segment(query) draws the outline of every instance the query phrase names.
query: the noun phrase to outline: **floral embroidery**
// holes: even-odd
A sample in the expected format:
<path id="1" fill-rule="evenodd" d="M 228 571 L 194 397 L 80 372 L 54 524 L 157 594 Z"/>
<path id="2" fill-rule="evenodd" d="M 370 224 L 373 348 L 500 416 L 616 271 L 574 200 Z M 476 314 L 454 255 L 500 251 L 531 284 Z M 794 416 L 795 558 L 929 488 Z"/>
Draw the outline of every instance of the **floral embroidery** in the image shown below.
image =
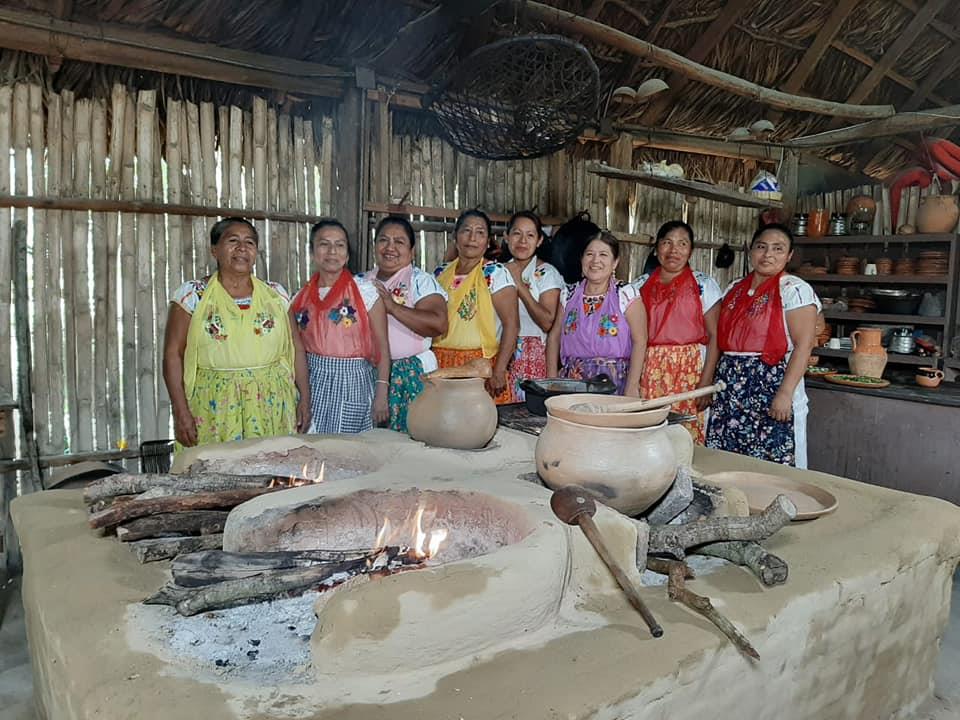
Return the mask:
<path id="1" fill-rule="evenodd" d="M 224 333 L 224 328 L 222 318 L 212 310 L 207 314 L 205 329 L 210 337 L 219 342 L 228 340 L 228 335 Z"/>
<path id="2" fill-rule="evenodd" d="M 618 335 L 618 329 L 617 325 L 619 321 L 619 315 L 603 315 L 600 320 L 599 329 L 599 335 L 603 337 L 607 336 L 614 337 Z"/>
<path id="3" fill-rule="evenodd" d="M 576 333 L 577 329 L 578 314 L 576 310 L 572 310 L 567 313 L 564 321 L 563 332 L 566 334 Z"/>
<path id="4" fill-rule="evenodd" d="M 469 321 L 473 319 L 477 312 L 477 304 L 478 298 L 476 289 L 472 288 L 469 292 L 462 300 L 457 310 L 458 315 L 462 320 Z"/>
<path id="5" fill-rule="evenodd" d="M 533 276 L 536 279 L 543 278 L 546 273 L 546 266 L 542 265 L 537 267 L 534 271 Z"/>
<path id="6" fill-rule="evenodd" d="M 272 314 L 262 312 L 257 314 L 253 322 L 254 333 L 259 336 L 268 334 L 275 328 L 275 320 Z"/>
<path id="7" fill-rule="evenodd" d="M 391 290 L 392 300 L 397 304 L 406 306 L 407 294 L 408 289 L 406 283 L 400 283 L 396 287 Z"/>
<path id="8" fill-rule="evenodd" d="M 300 330 L 302 330 L 306 328 L 309 322 L 309 315 L 308 311 L 304 309 L 300 311 L 295 314 L 295 319 Z"/>
<path id="9" fill-rule="evenodd" d="M 605 295 L 591 296 L 583 295 L 583 310 L 585 315 L 590 315 L 599 310 L 601 307 L 605 298 Z"/>
<path id="10" fill-rule="evenodd" d="M 466 276 L 464 274 L 459 276 L 454 276 L 451 285 L 451 290 L 457 289 L 462 283 Z"/>
<path id="11" fill-rule="evenodd" d="M 348 328 L 353 324 L 357 322 L 357 316 L 356 309 L 349 304 L 346 299 L 339 306 L 332 308 L 328 314 L 329 320 L 338 325 L 342 324 L 344 328 Z"/>
<path id="12" fill-rule="evenodd" d="M 489 263 L 484 265 L 483 270 L 483 275 L 486 282 L 488 288 L 492 286 L 492 277 L 499 265 L 498 263 Z"/>

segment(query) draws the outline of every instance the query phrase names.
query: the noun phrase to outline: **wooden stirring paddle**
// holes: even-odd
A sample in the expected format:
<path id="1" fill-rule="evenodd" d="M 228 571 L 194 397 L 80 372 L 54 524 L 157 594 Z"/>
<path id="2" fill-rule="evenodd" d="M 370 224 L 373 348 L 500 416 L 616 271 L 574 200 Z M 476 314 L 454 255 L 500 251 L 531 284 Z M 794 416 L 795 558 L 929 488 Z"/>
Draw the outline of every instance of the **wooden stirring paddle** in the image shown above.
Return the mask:
<path id="1" fill-rule="evenodd" d="M 610 413 L 635 412 L 659 408 L 683 401 L 717 393 L 727 388 L 722 380 L 715 384 L 682 393 L 657 398 L 605 405 L 596 403 L 578 403 L 570 406 L 569 410 L 574 412 L 589 413 Z"/>

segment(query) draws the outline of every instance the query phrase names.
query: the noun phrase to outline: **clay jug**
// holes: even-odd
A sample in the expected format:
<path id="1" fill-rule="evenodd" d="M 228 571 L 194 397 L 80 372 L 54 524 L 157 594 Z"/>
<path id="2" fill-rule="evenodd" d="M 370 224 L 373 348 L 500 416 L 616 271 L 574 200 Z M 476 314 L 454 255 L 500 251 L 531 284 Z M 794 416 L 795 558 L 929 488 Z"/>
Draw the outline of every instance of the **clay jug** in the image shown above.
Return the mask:
<path id="1" fill-rule="evenodd" d="M 627 515 L 636 515 L 647 509 L 667 491 L 673 482 L 679 465 L 675 447 L 666 424 L 645 428 L 614 428 L 590 426 L 572 422 L 548 414 L 547 423 L 537 440 L 535 455 L 537 471 L 548 487 L 558 489 L 570 484 L 578 484 L 596 493 L 603 503 Z M 681 427 L 680 431 L 689 438 L 689 434 Z"/>
<path id="2" fill-rule="evenodd" d="M 491 439 L 496 431 L 498 416 L 495 403 L 486 391 L 483 378 L 446 379 L 429 377 L 424 379 L 424 390 L 410 405 L 408 411 L 408 430 L 411 438 L 433 446 L 457 449 L 476 449 L 484 447 Z"/>
<path id="3" fill-rule="evenodd" d="M 921 201 L 917 215 L 917 228 L 920 233 L 952 233 L 956 229 L 960 212 L 955 195 L 931 195 Z"/>
<path id="4" fill-rule="evenodd" d="M 888 359 L 886 351 L 882 345 L 883 330 L 878 328 L 861 327 L 851 333 L 851 337 L 853 349 L 848 361 L 852 374 L 876 378 L 881 378 Z"/>

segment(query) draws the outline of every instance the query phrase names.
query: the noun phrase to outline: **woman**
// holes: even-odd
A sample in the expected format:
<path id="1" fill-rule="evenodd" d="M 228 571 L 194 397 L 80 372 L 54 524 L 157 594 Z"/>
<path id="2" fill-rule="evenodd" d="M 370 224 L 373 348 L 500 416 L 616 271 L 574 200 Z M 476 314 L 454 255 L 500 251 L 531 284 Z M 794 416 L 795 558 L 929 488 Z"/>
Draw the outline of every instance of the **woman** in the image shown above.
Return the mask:
<path id="1" fill-rule="evenodd" d="M 389 427 L 400 432 L 407 432 L 407 410 L 409 405 L 423 390 L 422 376 L 437 369 L 437 361 L 431 349 L 431 337 L 446 333 L 448 327 L 446 306 L 447 296 L 432 274 L 413 266 L 415 235 L 412 226 L 404 217 L 385 217 L 377 226 L 375 233 L 375 250 L 377 265 L 370 271 L 358 277 L 368 279 L 374 283 L 387 315 L 388 333 L 391 362 L 389 393 Z"/>
<path id="2" fill-rule="evenodd" d="M 440 368 L 456 367 L 479 357 L 493 360 L 492 376 L 488 381 L 488 390 L 498 404 L 510 402 L 507 375 L 507 368 L 516 347 L 519 325 L 517 290 L 511 275 L 502 264 L 484 259 L 491 233 L 490 221 L 486 214 L 478 210 L 468 210 L 460 215 L 455 226 L 457 258 L 436 269 L 437 280 L 447 295 L 448 330 L 435 340 L 433 347 Z"/>
<path id="3" fill-rule="evenodd" d="M 356 281 L 346 267 L 349 253 L 347 231 L 336 219 L 322 219 L 312 227 L 309 241 L 316 272 L 294 298 L 290 311 L 296 333 L 305 348 L 311 399 L 311 433 L 356 433 L 365 431 L 388 419 L 387 393 L 390 370 L 390 356 L 387 338 L 386 311 L 375 286 L 368 281 Z"/>
<path id="4" fill-rule="evenodd" d="M 508 368 L 511 402 L 524 402 L 524 392 L 518 385 L 526 378 L 540 379 L 546 377 L 546 360 L 545 339 L 555 319 L 563 279 L 555 267 L 535 257 L 544 240 L 543 230 L 539 217 L 531 211 L 521 211 L 511 217 L 507 229 L 506 244 L 512 259 L 505 265 L 515 283 L 519 299 L 519 337 L 514 357 Z"/>
<path id="5" fill-rule="evenodd" d="M 174 293 L 169 311 L 164 346 L 163 376 L 173 408 L 174 430 L 178 451 L 185 447 L 257 437 L 283 435 L 306 430 L 309 420 L 309 394 L 303 352 L 296 349 L 287 315 L 288 295 L 280 285 L 261 281 L 253 275 L 259 240 L 256 228 L 244 218 L 229 217 L 214 224 L 210 232 L 210 251 L 218 270 L 210 277 L 186 282 Z"/>
<path id="6" fill-rule="evenodd" d="M 557 316 L 548 336 L 547 347 L 547 370 L 549 375 L 585 379 L 605 374 L 615 383 L 619 394 L 638 397 L 647 343 L 646 316 L 643 302 L 636 302 L 640 294 L 632 285 L 616 283 L 614 275 L 619 259 L 619 244 L 615 235 L 601 230 L 585 247 L 581 261 L 584 279 L 574 286 L 566 286 L 561 290 L 560 303 L 563 309 Z"/>
<path id="7" fill-rule="evenodd" d="M 661 226 L 657 234 L 653 255 L 656 260 L 656 269 L 640 277 L 634 284 L 639 289 L 647 315 L 648 341 L 644 371 L 641 381 L 641 395 L 647 399 L 687 391 L 710 384 L 719 356 L 716 339 L 721 291 L 715 280 L 700 272 L 693 271 L 689 264 L 694 244 L 694 232 L 686 222 L 670 221 Z M 709 404 L 708 397 L 675 404 L 677 412 L 696 416 L 695 420 L 685 424 L 696 443 L 704 444 L 704 426 L 702 412 Z"/>
<path id="8" fill-rule="evenodd" d="M 708 447 L 723 449 L 779 463 L 806 468 L 806 426 L 807 404 L 803 377 L 814 342 L 816 318 L 820 308 L 819 300 L 808 283 L 783 271 L 792 256 L 793 236 L 787 227 L 777 224 L 764 226 L 754 234 L 750 248 L 750 259 L 753 272 L 728 288 L 722 300 L 718 325 L 718 344 L 722 354 L 716 372 L 717 379 L 726 383 L 726 389 L 717 394 L 709 419 L 706 441 Z"/>

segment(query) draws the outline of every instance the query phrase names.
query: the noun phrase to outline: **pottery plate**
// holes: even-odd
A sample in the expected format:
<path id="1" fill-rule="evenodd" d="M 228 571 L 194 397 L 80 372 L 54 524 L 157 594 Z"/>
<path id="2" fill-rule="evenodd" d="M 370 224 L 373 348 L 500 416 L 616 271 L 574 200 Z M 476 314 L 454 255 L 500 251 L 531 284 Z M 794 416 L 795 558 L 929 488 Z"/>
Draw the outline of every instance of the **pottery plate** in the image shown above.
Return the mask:
<path id="1" fill-rule="evenodd" d="M 817 366 L 811 365 L 806 368 L 805 375 L 809 378 L 821 378 L 826 376 L 835 374 L 838 372 L 836 369 L 824 366 Z"/>
<path id="2" fill-rule="evenodd" d="M 831 512 L 836 509 L 838 502 L 832 494 L 818 486 L 770 474 L 750 472 L 729 471 L 705 475 L 702 479 L 706 483 L 722 487 L 732 487 L 744 492 L 752 515 L 760 513 L 780 494 L 786 495 L 796 506 L 798 513 L 795 520 L 805 520 L 812 519 Z"/>
<path id="3" fill-rule="evenodd" d="M 890 385 L 890 381 L 880 378 L 876 378 L 865 376 L 845 374 L 833 374 L 824 376 L 824 380 L 836 384 L 864 388 L 883 388 Z"/>
<path id="4" fill-rule="evenodd" d="M 656 426 L 663 422 L 670 413 L 670 405 L 650 410 L 633 412 L 586 412 L 574 411 L 570 409 L 574 405 L 587 403 L 611 407 L 638 400 L 633 398 L 592 393 L 577 393 L 550 397 L 545 402 L 548 414 L 575 423 L 597 427 L 624 428 L 640 428 Z"/>

